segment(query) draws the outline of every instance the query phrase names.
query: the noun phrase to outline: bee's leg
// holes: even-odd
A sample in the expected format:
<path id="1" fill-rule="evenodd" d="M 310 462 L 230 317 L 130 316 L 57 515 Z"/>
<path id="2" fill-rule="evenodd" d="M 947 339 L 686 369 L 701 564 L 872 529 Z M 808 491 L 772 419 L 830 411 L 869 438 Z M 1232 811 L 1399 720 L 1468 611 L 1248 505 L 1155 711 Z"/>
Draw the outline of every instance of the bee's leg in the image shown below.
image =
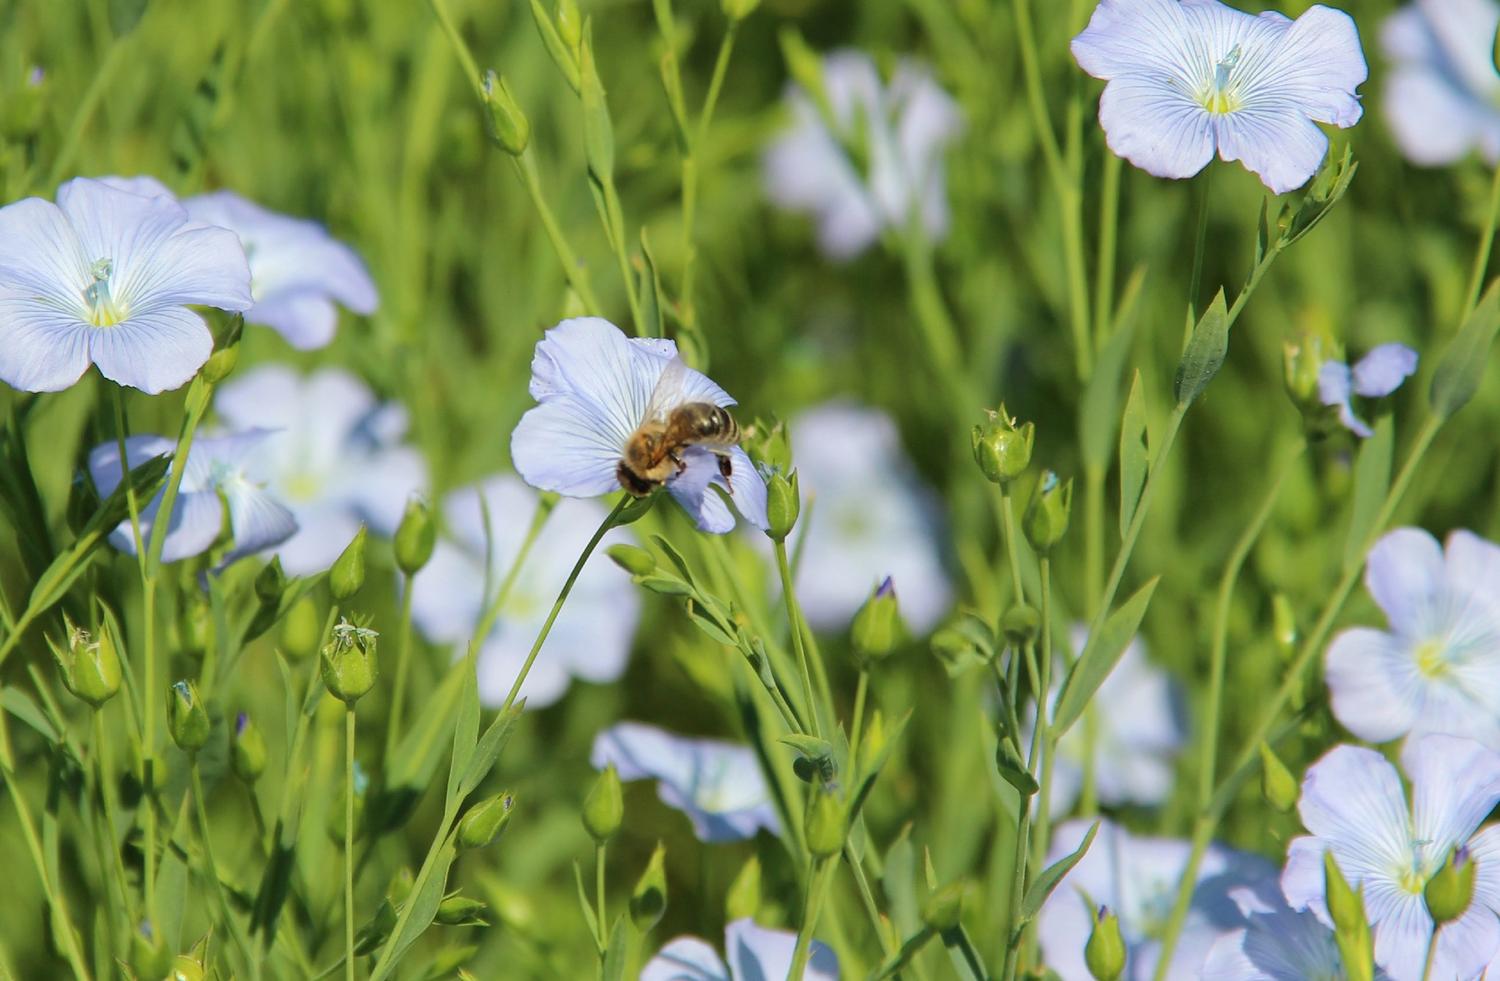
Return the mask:
<path id="1" fill-rule="evenodd" d="M 726 454 L 717 454 L 717 461 L 720 474 L 727 483 L 731 481 L 733 473 L 733 466 L 731 457 Z"/>
<path id="2" fill-rule="evenodd" d="M 676 467 L 676 474 L 680 476 L 686 469 L 686 464 L 685 460 L 676 449 L 668 451 L 667 456 Z"/>

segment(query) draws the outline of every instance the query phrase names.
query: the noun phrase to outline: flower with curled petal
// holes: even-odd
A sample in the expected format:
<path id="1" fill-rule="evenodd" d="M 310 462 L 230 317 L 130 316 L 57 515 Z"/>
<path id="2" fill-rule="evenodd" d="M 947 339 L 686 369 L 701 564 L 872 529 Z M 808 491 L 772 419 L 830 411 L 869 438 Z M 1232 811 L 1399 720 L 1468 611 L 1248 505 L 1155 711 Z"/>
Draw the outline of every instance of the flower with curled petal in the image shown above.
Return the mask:
<path id="1" fill-rule="evenodd" d="M 1337 406 L 1341 425 L 1361 438 L 1369 438 L 1373 433 L 1369 425 L 1355 414 L 1353 404 L 1354 396 L 1366 399 L 1384 398 L 1398 389 L 1407 377 L 1415 373 L 1419 359 L 1417 352 L 1400 343 L 1388 343 L 1376 347 L 1352 367 L 1341 361 L 1331 360 L 1320 365 L 1318 379 L 1319 399 L 1325 406 Z"/>
<path id="2" fill-rule="evenodd" d="M 748 917 L 728 923 L 725 932 L 725 943 L 728 965 L 708 942 L 694 936 L 680 936 L 670 941 L 642 969 L 639 981 L 772 981 L 787 977 L 792 967 L 797 937 L 792 932 L 761 927 Z M 839 973 L 838 961 L 832 949 L 817 941 L 812 941 L 809 960 L 802 977 L 804 981 L 837 981 Z"/>
<path id="3" fill-rule="evenodd" d="M 664 414 L 686 403 L 705 402 L 726 408 L 736 401 L 705 375 L 682 364 L 673 340 L 629 337 L 601 317 L 566 319 L 547 331 L 534 353 L 530 391 L 539 404 L 527 411 L 511 435 L 512 462 L 522 478 L 536 488 L 575 497 L 594 497 L 621 489 L 619 470 L 625 446 L 637 428 L 649 421 L 664 422 Z M 702 531 L 728 533 L 736 524 L 729 500 L 744 519 L 762 530 L 767 527 L 765 483 L 742 448 L 735 446 L 722 455 L 691 445 L 681 453 L 682 466 L 664 485 Z"/>
<path id="4" fill-rule="evenodd" d="M 1436 931 L 1431 978 L 1476 978 L 1500 949 L 1500 826 L 1478 828 L 1500 799 L 1500 755 L 1472 740 L 1444 735 L 1429 735 L 1407 744 L 1402 763 L 1411 785 L 1410 804 L 1395 766 L 1374 750 L 1347 745 L 1336 746 L 1306 771 L 1298 811 L 1310 835 L 1292 840 L 1280 884 L 1293 910 L 1310 910 L 1324 923 L 1331 924 L 1325 897 L 1324 853 L 1330 851 L 1351 887 L 1362 890 L 1366 915 L 1373 933 L 1375 962 L 1397 981 L 1422 979 L 1435 928 L 1424 898 L 1426 883 L 1457 847 L 1465 847 L 1476 866 L 1472 898 L 1465 912 Z"/>
<path id="5" fill-rule="evenodd" d="M 0 208 L 0 380 L 28 392 L 58 391 L 72 386 L 92 364 L 109 380 L 153 394 L 179 387 L 192 379 L 211 354 L 214 341 L 208 326 L 190 304 L 243 312 L 252 306 L 249 268 L 238 238 L 228 230 L 198 224 L 170 197 L 132 192 L 110 181 L 78 178 L 60 186 L 55 203 L 32 197 Z"/>
<path id="6" fill-rule="evenodd" d="M 1189 178 L 1203 169 L 1217 153 L 1225 161 L 1239 160 L 1276 194 L 1292 191 L 1309 181 L 1327 153 L 1328 141 L 1317 122 L 1348 128 L 1360 120 L 1362 110 L 1356 90 L 1369 75 L 1354 20 L 1341 11 L 1315 4 L 1294 21 L 1272 11 L 1253 16 L 1212 0 L 1101 0 L 1085 30 L 1072 40 L 1072 53 L 1087 74 L 1108 81 L 1100 101 L 1099 118 L 1111 150 L 1156 177 Z"/>

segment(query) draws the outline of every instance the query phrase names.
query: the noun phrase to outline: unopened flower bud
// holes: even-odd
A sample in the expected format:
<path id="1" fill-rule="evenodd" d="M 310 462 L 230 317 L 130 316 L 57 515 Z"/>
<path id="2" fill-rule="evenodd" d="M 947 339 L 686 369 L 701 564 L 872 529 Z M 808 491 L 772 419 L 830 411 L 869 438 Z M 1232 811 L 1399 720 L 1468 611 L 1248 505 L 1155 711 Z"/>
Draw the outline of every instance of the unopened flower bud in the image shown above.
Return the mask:
<path id="1" fill-rule="evenodd" d="M 1320 399 L 1319 380 L 1322 366 L 1326 361 L 1343 361 L 1343 349 L 1326 331 L 1308 330 L 1296 338 L 1283 344 L 1283 377 L 1287 393 L 1294 405 L 1309 419 L 1322 418 L 1329 412 Z"/>
<path id="2" fill-rule="evenodd" d="M 923 903 L 921 909 L 921 917 L 925 926 L 940 933 L 956 928 L 960 922 L 966 887 L 965 883 L 960 881 L 948 884 L 931 892 Z"/>
<path id="3" fill-rule="evenodd" d="M 826 790 L 814 790 L 811 794 L 806 814 L 805 833 L 808 850 L 816 858 L 829 858 L 839 853 L 844 845 L 847 824 L 844 807 L 835 794 Z"/>
<path id="4" fill-rule="evenodd" d="M 1366 921 L 1361 896 L 1351 887 L 1331 851 L 1324 851 L 1325 894 L 1327 907 L 1337 929 L 1346 932 L 1354 932 Z"/>
<path id="5" fill-rule="evenodd" d="M 163 978 L 172 967 L 173 955 L 156 937 L 149 923 L 143 921 L 138 930 L 132 933 L 130 947 L 129 962 L 136 978 Z"/>
<path id="6" fill-rule="evenodd" d="M 167 976 L 167 981 L 203 981 L 207 977 L 203 961 L 198 957 L 192 954 L 179 954 L 174 957 L 170 971 Z"/>
<path id="7" fill-rule="evenodd" d="M 204 381 L 212 385 L 220 383 L 232 373 L 237 365 L 244 322 L 241 314 L 235 314 L 225 335 L 220 342 L 218 347 L 208 359 L 199 373 Z"/>
<path id="8" fill-rule="evenodd" d="M 585 801 L 582 814 L 583 826 L 597 843 L 605 843 L 619 830 L 623 820 L 623 800 L 620 779 L 613 764 L 609 764 L 599 775 Z"/>
<path id="9" fill-rule="evenodd" d="M 1468 910 L 1473 896 L 1475 881 L 1476 865 L 1466 846 L 1460 846 L 1452 851 L 1426 884 L 1424 894 L 1428 910 L 1435 923 L 1442 925 L 1456 920 Z"/>
<path id="10" fill-rule="evenodd" d="M 773 471 L 767 481 L 767 497 L 768 535 L 773 541 L 782 542 L 790 534 L 800 514 L 800 495 L 798 475 L 795 470 L 788 475 L 780 471 Z"/>
<path id="11" fill-rule="evenodd" d="M 1118 918 L 1109 908 L 1102 906 L 1097 911 L 1093 928 L 1085 946 L 1085 962 L 1092 977 L 1098 981 L 1117 981 L 1125 968 L 1126 950 Z"/>
<path id="12" fill-rule="evenodd" d="M 485 847 L 497 838 L 509 822 L 514 804 L 514 795 L 507 791 L 479 802 L 469 809 L 459 823 L 456 835 L 456 843 L 459 849 L 473 849 Z"/>
<path id="13" fill-rule="evenodd" d="M 285 577 L 279 556 L 274 556 L 270 562 L 262 569 L 255 579 L 254 586 L 257 597 L 265 604 L 274 604 L 278 603 L 285 586 Z"/>
<path id="14" fill-rule="evenodd" d="M 1040 613 L 1033 607 L 1023 602 L 1011 607 L 1002 618 L 1001 629 L 1008 643 L 1014 648 L 1020 648 L 1032 642 L 1039 634 L 1041 623 Z"/>
<path id="15" fill-rule="evenodd" d="M 211 727 L 210 719 L 194 682 L 187 680 L 179 680 L 170 687 L 167 699 L 167 710 L 169 731 L 176 745 L 185 752 L 193 755 L 207 743 Z"/>
<path id="16" fill-rule="evenodd" d="M 989 419 L 987 423 L 974 426 L 971 432 L 971 447 L 976 463 L 987 480 L 1002 485 L 1007 484 L 1024 473 L 1030 464 L 1035 435 L 1035 425 L 1031 421 L 1018 425 L 1018 420 L 1010 416 L 1002 405 L 998 411 L 988 411 Z"/>
<path id="17" fill-rule="evenodd" d="M 486 70 L 481 83 L 483 99 L 487 109 L 487 127 L 491 140 L 506 153 L 519 157 L 524 153 L 529 143 L 530 133 L 529 121 L 515 100 L 506 82 L 492 70 Z"/>
<path id="18" fill-rule="evenodd" d="M 105 630 L 97 640 L 85 629 L 75 626 L 65 614 L 64 621 L 68 636 L 66 649 L 52 643 L 53 654 L 62 672 L 64 684 L 72 694 L 97 709 L 114 696 L 119 689 L 121 678 L 121 667 L 112 634 Z"/>
<path id="19" fill-rule="evenodd" d="M 328 575 L 328 582 L 331 594 L 335 601 L 342 602 L 354 596 L 363 585 L 365 577 L 365 551 L 368 534 L 367 527 L 361 524 L 360 529 L 332 566 Z"/>
<path id="20" fill-rule="evenodd" d="M 749 917 L 754 917 L 759 910 L 761 901 L 761 867 L 758 857 L 752 856 L 735 876 L 726 896 L 726 917 L 729 922 Z"/>
<path id="21" fill-rule="evenodd" d="M 235 774 L 247 784 L 253 784 L 263 772 L 267 761 L 267 748 L 264 735 L 246 713 L 240 712 L 237 717 L 231 736 L 231 765 Z"/>
<path id="22" fill-rule="evenodd" d="M 1299 785 L 1293 774 L 1266 743 L 1262 742 L 1259 748 L 1262 765 L 1262 794 L 1271 806 L 1284 813 L 1290 813 L 1296 806 L 1299 794 Z"/>
<path id="23" fill-rule="evenodd" d="M 449 926 L 477 926 L 488 925 L 485 915 L 489 909 L 484 902 L 460 895 L 453 895 L 441 900 L 434 919 L 439 924 Z"/>
<path id="24" fill-rule="evenodd" d="M 785 423 L 773 417 L 768 420 L 759 419 L 742 429 L 741 444 L 755 461 L 772 472 L 786 472 L 791 469 L 792 459 L 789 435 Z"/>
<path id="25" fill-rule="evenodd" d="M 1044 472 L 1038 482 L 1023 519 L 1023 530 L 1036 553 L 1044 554 L 1061 541 L 1068 528 L 1073 486 L 1073 480 L 1061 481 L 1051 470 Z"/>
<path id="26" fill-rule="evenodd" d="M 559 0 L 556 18 L 558 34 L 568 47 L 576 50 L 581 42 L 583 23 L 583 18 L 576 0 Z"/>
<path id="27" fill-rule="evenodd" d="M 387 887 L 385 898 L 393 907 L 399 907 L 408 899 L 414 884 L 414 875 L 412 869 L 408 866 L 401 866 L 393 875 Z"/>
<path id="28" fill-rule="evenodd" d="M 645 870 L 635 886 L 629 901 L 629 909 L 632 920 L 638 932 L 644 934 L 650 931 L 662 918 L 667 906 L 667 886 L 664 869 L 665 846 L 658 844 L 651 857 Z"/>
<path id="29" fill-rule="evenodd" d="M 323 625 L 322 616 L 315 601 L 309 596 L 304 596 L 291 606 L 283 620 L 280 632 L 280 648 L 287 656 L 295 660 L 305 659 L 317 651 Z"/>
<path id="30" fill-rule="evenodd" d="M 606 553 L 610 559 L 632 576 L 646 576 L 655 571 L 657 564 L 655 557 L 648 551 L 637 546 L 623 543 L 608 546 Z"/>
<path id="31" fill-rule="evenodd" d="M 889 654 L 895 647 L 900 627 L 898 604 L 892 581 L 888 575 L 856 614 L 850 629 L 851 649 L 857 663 L 863 668 Z"/>
<path id="32" fill-rule="evenodd" d="M 372 689 L 378 676 L 377 645 L 378 633 L 374 630 L 351 623 L 346 619 L 342 619 L 333 629 L 333 637 L 321 652 L 321 674 L 325 686 L 331 694 L 342 700 L 352 709 L 357 700 Z"/>
<path id="33" fill-rule="evenodd" d="M 885 726 L 883 713 L 876 708 L 867 724 L 858 747 L 858 760 L 863 771 L 869 772 L 872 764 L 879 760 L 886 749 L 889 737 Z"/>
<path id="34" fill-rule="evenodd" d="M 434 552 L 436 540 L 436 526 L 426 501 L 419 496 L 413 496 L 408 501 L 394 540 L 394 551 L 397 566 L 405 576 L 413 576 L 427 564 Z"/>

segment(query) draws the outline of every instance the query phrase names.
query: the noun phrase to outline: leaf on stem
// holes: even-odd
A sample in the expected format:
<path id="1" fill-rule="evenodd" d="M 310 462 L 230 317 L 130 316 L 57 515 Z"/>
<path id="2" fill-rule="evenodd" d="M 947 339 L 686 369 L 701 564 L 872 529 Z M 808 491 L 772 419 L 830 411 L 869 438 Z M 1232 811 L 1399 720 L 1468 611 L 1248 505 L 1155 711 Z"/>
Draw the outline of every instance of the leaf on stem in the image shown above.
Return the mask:
<path id="1" fill-rule="evenodd" d="M 1131 348 L 1137 322 L 1136 305 L 1145 277 L 1145 266 L 1140 266 L 1132 275 L 1123 293 L 1112 334 L 1102 350 L 1083 393 L 1079 411 L 1079 434 L 1081 455 L 1086 466 L 1103 468 L 1108 466 L 1111 438 L 1119 409 L 1121 383 L 1126 360 Z"/>
<path id="2" fill-rule="evenodd" d="M 1114 668 L 1138 630 L 1160 578 L 1156 576 L 1149 581 L 1106 619 L 1100 629 L 1089 636 L 1083 651 L 1069 672 L 1060 693 L 1051 727 L 1051 739 L 1058 740 L 1081 717 L 1088 703 Z"/>
<path id="3" fill-rule="evenodd" d="M 1023 920 L 1028 920 L 1037 915 L 1048 898 L 1066 875 L 1085 856 L 1097 833 L 1100 825 L 1097 820 L 1090 828 L 1076 850 L 1060 859 L 1039 873 L 1024 894 L 1021 910 Z"/>
<path id="4" fill-rule="evenodd" d="M 1443 419 L 1449 418 L 1468 403 L 1479 387 L 1488 359 L 1489 349 L 1500 322 L 1500 278 L 1490 284 L 1478 305 L 1445 350 L 1432 379 L 1429 401 L 1434 412 Z"/>
<path id="5" fill-rule="evenodd" d="M 1134 517 L 1144 486 L 1149 466 L 1149 453 L 1147 419 L 1141 376 L 1138 369 L 1134 375 L 1122 418 L 1120 437 L 1120 495 L 1119 534 L 1124 537 Z"/>
<path id="6" fill-rule="evenodd" d="M 1196 325 L 1177 369 L 1174 384 L 1175 395 L 1179 404 L 1190 404 L 1198 398 L 1221 368 L 1227 354 L 1229 323 L 1224 294 L 1221 288 Z"/>
<path id="7" fill-rule="evenodd" d="M 1389 490 L 1394 443 L 1394 418 L 1387 413 L 1376 422 L 1372 436 L 1361 443 L 1355 465 L 1353 494 L 1350 523 L 1343 556 L 1343 568 L 1346 572 L 1364 562 L 1368 536 L 1375 530 L 1374 524 Z"/>

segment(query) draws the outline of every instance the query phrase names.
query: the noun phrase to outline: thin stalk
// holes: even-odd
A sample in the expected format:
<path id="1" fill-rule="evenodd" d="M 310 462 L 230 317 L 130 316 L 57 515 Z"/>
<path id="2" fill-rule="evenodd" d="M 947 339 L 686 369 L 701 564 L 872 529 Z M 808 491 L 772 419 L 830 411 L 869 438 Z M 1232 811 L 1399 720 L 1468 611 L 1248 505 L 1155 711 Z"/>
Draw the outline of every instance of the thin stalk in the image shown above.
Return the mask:
<path id="1" fill-rule="evenodd" d="M 804 698 L 815 736 L 822 738 L 820 714 L 809 669 L 809 662 L 805 644 L 799 606 L 796 599 L 784 541 L 775 541 L 775 555 L 788 617 L 791 636 L 801 672 L 804 691 Z"/>
<path id="2" fill-rule="evenodd" d="M 1204 170 L 1200 183 L 1199 210 L 1188 296 L 1184 342 L 1185 348 L 1197 319 L 1197 305 L 1201 288 L 1201 282 L 1207 235 L 1208 216 L 1211 197 L 1211 184 L 1214 169 L 1211 165 Z"/>
<path id="3" fill-rule="evenodd" d="M 1438 930 L 1435 928 L 1429 938 L 1426 951 L 1422 976 L 1422 981 L 1430 981 L 1434 967 L 1437 944 Z"/>
<path id="4" fill-rule="evenodd" d="M 1106 147 L 1102 165 L 1099 238 L 1095 283 L 1095 295 L 1094 308 L 1096 345 L 1102 346 L 1106 339 L 1105 334 L 1113 320 L 1114 287 L 1122 159 Z"/>
<path id="5" fill-rule="evenodd" d="M 958 330 L 951 317 L 939 289 L 932 261 L 932 251 L 915 218 L 902 238 L 902 258 L 917 324 L 921 332 L 923 342 L 933 366 L 946 384 L 956 386 L 956 401 L 968 414 L 979 399 L 971 397 L 968 376 L 964 368 Z"/>
<path id="6" fill-rule="evenodd" d="M 1486 222 L 1482 231 L 1478 249 L 1476 253 L 1466 295 L 1467 299 L 1465 311 L 1472 311 L 1478 303 L 1483 283 L 1484 275 L 1487 270 L 1498 218 L 1500 218 L 1500 167 L 1496 167 L 1492 181 Z"/>
<path id="7" fill-rule="evenodd" d="M 1006 948 L 1002 977 L 1008 981 L 1015 977 L 1021 946 L 1021 910 L 1026 882 L 1028 865 L 1027 861 L 1031 800 L 1018 795 L 1017 821 L 1007 925 L 1004 937 Z M 1034 765 L 1038 753 L 1042 727 L 1038 724 L 1033 727 L 1032 743 L 1028 759 L 1028 770 L 1034 771 Z M 1020 651 L 1012 651 L 1012 678 L 1017 674 L 1016 666 L 1021 659 Z M 1012 688 L 1017 687 L 1012 679 Z"/>
<path id="8" fill-rule="evenodd" d="M 413 577 L 405 577 L 401 606 L 396 670 L 392 691 L 390 713 L 386 729 L 385 761 L 393 759 L 402 727 L 405 697 L 413 644 L 412 637 Z"/>
<path id="9" fill-rule="evenodd" d="M 602 967 L 609 943 L 610 928 L 606 916 L 606 891 L 605 880 L 606 858 L 606 845 L 603 841 L 596 843 L 596 903 L 598 928 L 599 952 Z"/>
<path id="10" fill-rule="evenodd" d="M 1045 553 L 1039 556 L 1041 588 L 1040 614 L 1041 618 L 1040 693 L 1036 700 L 1036 731 L 1042 734 L 1040 760 L 1033 760 L 1033 773 L 1040 766 L 1039 790 L 1036 799 L 1037 812 L 1030 844 L 1030 861 L 1032 869 L 1041 869 L 1046 855 L 1050 830 L 1050 791 L 1053 772 L 1055 740 L 1051 733 L 1048 708 L 1050 688 L 1050 676 L 1053 659 L 1051 628 L 1052 619 L 1051 596 L 1050 557 Z M 1034 741 L 1033 750 L 1038 746 Z"/>
<path id="11" fill-rule="evenodd" d="M 429 0 L 429 4 L 449 40 L 467 81 L 482 105 L 484 101 L 481 73 L 469 47 L 459 31 L 448 9 L 445 0 Z"/>
<path id="12" fill-rule="evenodd" d="M 1000 492 L 1001 516 L 1013 589 L 1013 606 L 1025 603 L 1025 594 L 1019 557 L 1019 543 L 1014 512 L 1014 501 L 1008 486 L 1002 486 Z"/>
<path id="13" fill-rule="evenodd" d="M 586 562 L 607 532 L 612 529 L 618 516 L 633 499 L 627 495 L 622 495 L 620 500 L 602 522 L 583 550 L 565 582 L 529 652 L 527 657 L 500 710 L 502 715 L 512 707 L 537 656 Z"/>
<path id="14" fill-rule="evenodd" d="M 851 727 L 849 762 L 849 773 L 857 778 L 858 771 L 857 766 L 858 761 L 857 754 L 862 734 L 869 675 L 868 670 L 861 667 L 858 674 Z"/>
<path id="15" fill-rule="evenodd" d="M 787 981 L 802 981 L 811 951 L 811 939 L 825 899 L 830 869 L 833 863 L 827 858 L 819 858 L 817 866 L 809 880 L 807 902 L 802 922 L 797 936 L 792 964 L 787 976 Z"/>
<path id="16" fill-rule="evenodd" d="M 121 894 L 122 908 L 129 922 L 134 923 L 137 918 L 117 837 L 118 831 L 116 790 L 111 778 L 112 768 L 110 764 L 101 707 L 92 711 L 94 766 L 96 773 L 96 780 L 103 803 L 105 823 L 115 878 Z"/>
<path id="17" fill-rule="evenodd" d="M 699 172 L 698 155 L 705 140 L 723 85 L 739 27 L 739 21 L 731 19 L 729 23 L 717 54 L 707 93 L 692 140 L 692 145 L 682 160 L 682 238 L 684 257 L 679 310 L 688 323 L 695 323 L 694 290 L 697 251 L 696 244 L 696 206 Z"/>
<path id="18" fill-rule="evenodd" d="M 583 302 L 588 312 L 592 314 L 602 314 L 604 310 L 593 291 L 586 267 L 580 262 L 557 221 L 542 192 L 533 155 L 529 149 L 520 156 L 511 158 L 517 174 L 531 199 L 541 221 L 545 232 L 558 258 L 569 285 Z"/>
<path id="19" fill-rule="evenodd" d="M 196 754 L 190 757 L 190 769 L 191 789 L 208 876 L 211 878 L 225 928 L 234 942 L 236 948 L 248 964 L 252 960 L 249 949 L 234 918 L 213 853 L 210 835 L 210 826 L 206 810 L 206 801 Z"/>
<path id="20" fill-rule="evenodd" d="M 356 712 L 353 703 L 346 706 L 345 744 L 344 817 L 344 873 L 345 927 L 345 964 L 347 981 L 355 981 L 355 951 L 354 858 L 353 854 L 355 789 L 354 784 L 356 727 Z"/>

